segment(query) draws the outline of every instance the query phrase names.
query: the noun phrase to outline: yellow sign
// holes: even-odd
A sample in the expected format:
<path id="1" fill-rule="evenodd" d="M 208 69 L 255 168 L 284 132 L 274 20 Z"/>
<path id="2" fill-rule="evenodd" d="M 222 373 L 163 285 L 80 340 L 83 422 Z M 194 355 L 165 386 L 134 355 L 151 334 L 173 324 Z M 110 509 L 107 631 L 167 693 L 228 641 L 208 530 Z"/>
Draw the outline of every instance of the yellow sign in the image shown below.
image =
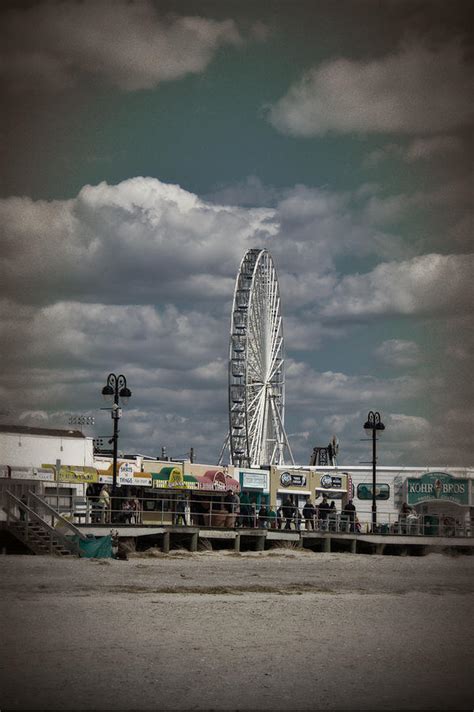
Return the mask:
<path id="1" fill-rule="evenodd" d="M 169 475 L 168 486 L 173 487 L 184 488 L 184 481 L 183 474 L 181 470 L 177 468 L 173 468 Z"/>
<path id="2" fill-rule="evenodd" d="M 91 467 L 72 466 L 62 465 L 58 474 L 58 482 L 91 483 L 98 482 L 98 473 L 96 469 Z M 54 465 L 46 464 L 41 467 L 55 469 Z"/>

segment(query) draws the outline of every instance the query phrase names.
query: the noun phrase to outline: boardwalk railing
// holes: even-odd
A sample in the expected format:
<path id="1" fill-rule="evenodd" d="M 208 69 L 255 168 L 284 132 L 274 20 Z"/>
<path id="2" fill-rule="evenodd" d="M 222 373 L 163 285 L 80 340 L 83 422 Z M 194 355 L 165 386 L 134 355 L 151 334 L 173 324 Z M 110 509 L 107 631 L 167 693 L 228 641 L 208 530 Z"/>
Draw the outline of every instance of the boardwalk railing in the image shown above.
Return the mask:
<path id="1" fill-rule="evenodd" d="M 370 511 L 358 510 L 355 515 L 339 511 L 322 517 L 317 511 L 316 516 L 308 519 L 300 511 L 300 516 L 283 517 L 276 507 L 268 507 L 265 514 L 254 504 L 241 503 L 236 505 L 222 501 L 222 498 L 201 496 L 184 497 L 163 495 L 158 497 L 154 494 L 149 497 L 114 497 L 109 507 L 100 506 L 99 497 L 75 498 L 71 514 L 76 525 L 89 524 L 102 525 L 117 524 L 133 526 L 156 525 L 179 527 L 189 527 L 255 528 L 358 534 L 386 534 L 404 536 L 471 537 L 474 528 L 472 519 L 468 517 L 456 518 L 447 513 L 419 515 L 379 515 L 377 527 L 372 531 Z"/>

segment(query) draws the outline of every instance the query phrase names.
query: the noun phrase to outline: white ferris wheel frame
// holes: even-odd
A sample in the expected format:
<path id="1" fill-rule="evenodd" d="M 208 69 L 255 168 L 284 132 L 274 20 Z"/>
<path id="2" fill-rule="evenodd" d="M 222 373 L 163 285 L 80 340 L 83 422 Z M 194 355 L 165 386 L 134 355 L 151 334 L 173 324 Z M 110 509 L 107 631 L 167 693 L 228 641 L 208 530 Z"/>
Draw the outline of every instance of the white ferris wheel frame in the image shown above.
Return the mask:
<path id="1" fill-rule="evenodd" d="M 266 249 L 252 248 L 246 252 L 241 262 L 235 284 L 231 320 L 229 346 L 229 431 L 228 442 L 232 464 L 243 467 L 259 467 L 263 465 L 285 465 L 285 451 L 294 465 L 294 461 L 284 427 L 285 397 L 283 324 L 278 279 L 270 253 Z"/>

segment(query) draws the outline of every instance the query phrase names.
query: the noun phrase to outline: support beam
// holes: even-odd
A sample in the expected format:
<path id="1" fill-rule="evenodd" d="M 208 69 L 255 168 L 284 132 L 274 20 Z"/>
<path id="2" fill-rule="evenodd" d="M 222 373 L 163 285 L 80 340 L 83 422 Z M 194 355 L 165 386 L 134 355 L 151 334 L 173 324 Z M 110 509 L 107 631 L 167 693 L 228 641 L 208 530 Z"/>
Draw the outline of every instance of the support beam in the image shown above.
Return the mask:
<path id="1" fill-rule="evenodd" d="M 198 532 L 196 532 L 191 535 L 190 546 L 190 551 L 193 552 L 197 552 L 198 548 Z"/>

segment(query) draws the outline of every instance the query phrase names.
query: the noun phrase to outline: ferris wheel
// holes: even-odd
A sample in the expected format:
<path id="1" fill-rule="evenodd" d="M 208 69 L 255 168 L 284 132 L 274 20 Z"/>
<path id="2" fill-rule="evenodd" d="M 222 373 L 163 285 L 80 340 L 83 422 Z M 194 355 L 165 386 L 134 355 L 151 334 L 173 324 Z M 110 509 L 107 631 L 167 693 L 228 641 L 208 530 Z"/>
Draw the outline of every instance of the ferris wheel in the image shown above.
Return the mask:
<path id="1" fill-rule="evenodd" d="M 284 427 L 285 388 L 284 377 L 284 341 L 278 279 L 271 256 L 265 249 L 249 249 L 243 257 L 236 279 L 232 310 L 229 350 L 229 430 L 228 441 L 232 465 L 248 467 L 273 464 L 278 465 L 285 463 L 285 451 L 294 465 L 293 458 Z"/>

